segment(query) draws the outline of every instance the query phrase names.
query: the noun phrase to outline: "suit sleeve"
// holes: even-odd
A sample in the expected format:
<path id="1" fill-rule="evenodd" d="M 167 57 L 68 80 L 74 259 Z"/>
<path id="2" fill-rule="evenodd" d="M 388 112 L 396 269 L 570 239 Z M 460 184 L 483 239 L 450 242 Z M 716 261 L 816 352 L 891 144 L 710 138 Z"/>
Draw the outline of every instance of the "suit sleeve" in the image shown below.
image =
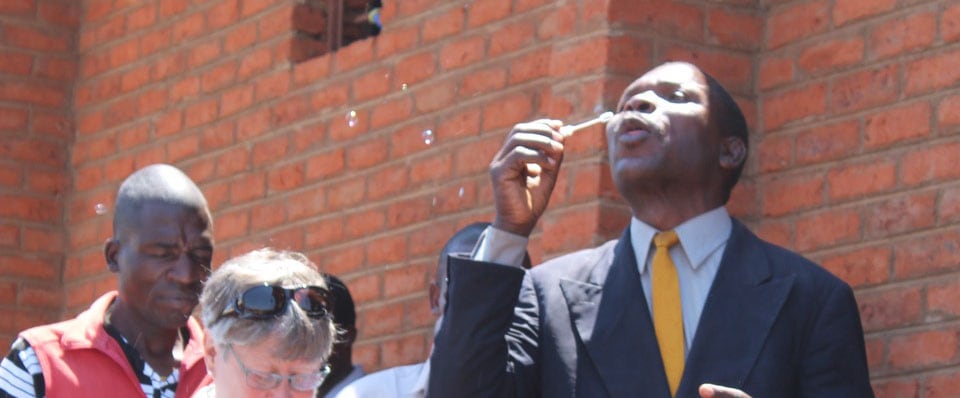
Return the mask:
<path id="1" fill-rule="evenodd" d="M 450 257 L 448 300 L 441 327 L 436 337 L 431 362 L 429 392 L 433 397 L 527 397 L 538 396 L 539 374 L 537 367 L 539 332 L 539 311 L 537 298 L 530 278 L 524 270 L 514 267 Z"/>
<path id="2" fill-rule="evenodd" d="M 799 395 L 803 397 L 874 397 L 870 383 L 862 328 L 857 305 L 851 289 L 845 284 L 841 283 L 831 291 L 820 313 L 816 318 L 812 332 L 804 349 L 800 379 L 801 390 Z"/>

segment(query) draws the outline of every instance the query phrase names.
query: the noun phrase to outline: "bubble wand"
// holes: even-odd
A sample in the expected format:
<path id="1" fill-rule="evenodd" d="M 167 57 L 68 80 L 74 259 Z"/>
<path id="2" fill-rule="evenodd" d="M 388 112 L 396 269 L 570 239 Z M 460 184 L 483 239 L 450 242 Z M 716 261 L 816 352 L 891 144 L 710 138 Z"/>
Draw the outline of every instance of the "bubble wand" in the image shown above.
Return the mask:
<path id="1" fill-rule="evenodd" d="M 560 128 L 560 132 L 565 138 L 571 136 L 577 132 L 599 124 L 606 124 L 614 115 L 611 111 L 607 111 L 593 119 L 574 125 L 565 125 Z"/>

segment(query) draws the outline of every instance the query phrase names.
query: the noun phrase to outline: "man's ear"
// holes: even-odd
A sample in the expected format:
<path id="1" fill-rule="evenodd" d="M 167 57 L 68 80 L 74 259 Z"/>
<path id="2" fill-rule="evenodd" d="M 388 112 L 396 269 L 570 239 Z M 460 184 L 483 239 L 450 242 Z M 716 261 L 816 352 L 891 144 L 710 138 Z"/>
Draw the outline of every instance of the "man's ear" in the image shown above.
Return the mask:
<path id="1" fill-rule="evenodd" d="M 722 169 L 730 171 L 737 169 L 745 161 L 747 153 L 746 145 L 741 138 L 732 136 L 725 137 L 721 143 L 719 162 Z"/>
<path id="2" fill-rule="evenodd" d="M 216 345 L 213 340 L 213 339 L 209 333 L 204 334 L 204 358 L 206 367 L 208 372 L 211 376 L 215 375 L 216 356 L 217 352 Z"/>
<path id="3" fill-rule="evenodd" d="M 436 280 L 430 281 L 429 292 L 429 299 L 431 311 L 432 315 L 440 315 L 440 298 L 441 290 Z"/>
<path id="4" fill-rule="evenodd" d="M 115 273 L 119 272 L 119 267 L 118 263 L 117 258 L 119 254 L 120 245 L 118 240 L 115 237 L 107 239 L 104 245 L 104 252 L 105 258 L 108 268 L 108 270 Z"/>

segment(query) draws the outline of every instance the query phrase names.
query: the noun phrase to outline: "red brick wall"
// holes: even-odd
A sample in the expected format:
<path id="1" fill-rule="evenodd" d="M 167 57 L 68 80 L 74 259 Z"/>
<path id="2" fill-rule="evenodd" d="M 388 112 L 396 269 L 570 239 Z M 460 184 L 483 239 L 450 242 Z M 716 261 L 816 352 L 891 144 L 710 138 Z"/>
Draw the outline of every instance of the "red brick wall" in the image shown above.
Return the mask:
<path id="1" fill-rule="evenodd" d="M 50 210 L 66 196 L 63 211 L 42 226 L 58 232 L 65 250 L 37 254 L 63 269 L 63 316 L 74 313 L 116 282 L 103 266 L 101 242 L 110 236 L 109 214 L 96 215 L 97 203 L 110 205 L 118 183 L 135 168 L 158 161 L 179 165 L 201 185 L 216 215 L 217 262 L 262 244 L 305 251 L 322 268 L 343 277 L 358 300 L 360 333 L 355 358 L 370 370 L 419 360 L 428 352 L 432 322 L 425 293 L 441 244 L 458 227 L 493 214 L 486 167 L 511 124 L 543 116 L 577 122 L 614 106 L 623 87 L 636 75 L 665 59 L 689 59 L 705 67 L 735 93 L 753 128 L 749 168 L 729 207 L 763 236 L 812 257 L 852 284 L 860 299 L 872 371 L 880 396 L 956 396 L 957 349 L 958 231 L 960 182 L 954 159 L 960 135 L 959 55 L 960 7 L 954 1 L 884 0 L 569 0 L 387 1 L 382 35 L 302 63 L 290 63 L 295 0 L 85 0 L 78 36 L 79 69 L 74 98 L 40 106 L 71 116 L 75 134 L 55 141 L 72 152 L 68 164 L 47 166 L 67 187 L 63 196 L 37 194 L 23 173 L 37 161 L 3 157 L 18 173 L 10 190 L 53 202 L 37 207 Z M 550 209 L 532 238 L 534 262 L 591 245 L 618 235 L 629 215 L 610 182 L 602 132 L 597 129 L 573 137 Z M 0 214 L 1 248 L 23 262 L 26 229 L 38 221 Z M 0 108 L 38 110 L 26 99 L 2 100 Z M 31 307 L 10 295 L 0 308 L 25 313 Z M 1 21 L 43 14 L 0 8 Z M 7 271 L 4 262 L 3 283 L 28 280 Z M 24 82 L 15 72 L 0 70 L 0 78 Z M 25 325 L 0 325 L 6 336 Z M 435 135 L 428 146 L 421 135 L 428 129 Z M 45 283 L 60 283 L 58 270 Z M 354 127 L 344 117 L 356 111 Z"/>
<path id="2" fill-rule="evenodd" d="M 0 3 L 0 344 L 7 348 L 19 329 L 60 319 L 63 303 L 62 274 L 65 236 L 63 210 L 69 190 L 70 177 L 66 170 L 69 147 L 73 140 L 71 122 L 71 92 L 76 76 L 75 46 L 80 6 L 69 0 L 5 0 Z"/>
<path id="3" fill-rule="evenodd" d="M 960 3 L 953 1 L 846 0 L 771 2 L 765 30 L 765 48 L 758 58 L 757 83 L 761 109 L 756 137 L 757 226 L 769 238 L 814 258 L 854 286 L 859 300 L 873 378 L 879 396 L 960 396 L 960 358 L 957 341 L 960 306 L 960 266 L 957 246 L 960 241 L 960 168 L 957 161 L 960 148 Z"/>

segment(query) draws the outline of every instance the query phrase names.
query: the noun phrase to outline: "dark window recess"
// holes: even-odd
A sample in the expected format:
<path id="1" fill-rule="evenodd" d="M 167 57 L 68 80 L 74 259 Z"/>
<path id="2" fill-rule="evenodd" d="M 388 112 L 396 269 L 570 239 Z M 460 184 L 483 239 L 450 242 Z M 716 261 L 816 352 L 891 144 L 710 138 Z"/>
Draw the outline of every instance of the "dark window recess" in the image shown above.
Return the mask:
<path id="1" fill-rule="evenodd" d="M 347 45 L 355 41 L 378 35 L 381 29 L 379 12 L 382 6 L 381 0 L 304 0 L 302 4 L 297 5 L 293 17 L 293 23 L 296 33 L 292 46 L 291 57 L 295 63 L 313 58 Z"/>

